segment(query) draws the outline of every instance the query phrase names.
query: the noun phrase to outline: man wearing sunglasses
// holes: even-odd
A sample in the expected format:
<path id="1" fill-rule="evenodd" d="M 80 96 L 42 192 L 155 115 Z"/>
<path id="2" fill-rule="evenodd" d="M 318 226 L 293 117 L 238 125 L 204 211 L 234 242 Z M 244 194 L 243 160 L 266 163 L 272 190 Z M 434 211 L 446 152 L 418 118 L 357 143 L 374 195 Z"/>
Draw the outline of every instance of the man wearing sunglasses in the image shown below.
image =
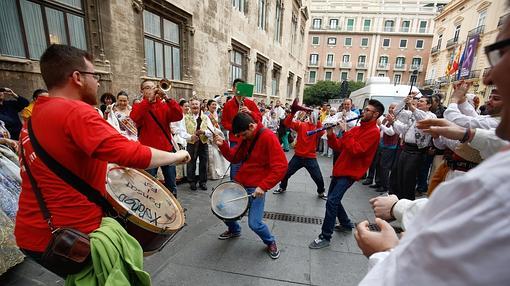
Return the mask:
<path id="1" fill-rule="evenodd" d="M 506 285 L 510 279 L 510 273 L 507 269 L 510 234 L 510 203 L 510 149 L 506 147 L 464 175 L 439 186 L 423 209 L 410 224 L 400 242 L 392 228 L 386 221 L 375 219 L 381 232 L 373 232 L 369 230 L 367 221 L 358 224 L 355 237 L 363 253 L 370 258 L 370 263 L 373 267 L 359 285 Z M 503 140 L 510 140 L 510 82 L 508 78 L 510 71 L 510 23 L 507 18 L 494 44 L 487 46 L 485 51 L 492 69 L 484 78 L 484 85 L 495 85 L 502 97 L 503 105 L 500 124 L 496 127 L 496 134 Z M 431 131 L 438 130 L 446 127 L 440 126 L 432 126 Z M 459 127 L 448 127 L 447 131 L 452 132 Z"/>

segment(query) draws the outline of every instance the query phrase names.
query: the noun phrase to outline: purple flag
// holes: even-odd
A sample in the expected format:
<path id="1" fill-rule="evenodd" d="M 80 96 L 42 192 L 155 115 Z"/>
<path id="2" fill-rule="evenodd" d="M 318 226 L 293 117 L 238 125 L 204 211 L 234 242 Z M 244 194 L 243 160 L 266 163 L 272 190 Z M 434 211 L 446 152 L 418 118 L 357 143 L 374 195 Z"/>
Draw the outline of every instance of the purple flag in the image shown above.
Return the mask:
<path id="1" fill-rule="evenodd" d="M 470 38 L 469 39 L 466 45 L 465 51 L 463 55 L 464 60 L 460 69 L 460 77 L 465 77 L 469 75 L 473 64 L 474 57 L 476 52 L 477 46 L 479 39 L 479 35 L 477 34 Z"/>

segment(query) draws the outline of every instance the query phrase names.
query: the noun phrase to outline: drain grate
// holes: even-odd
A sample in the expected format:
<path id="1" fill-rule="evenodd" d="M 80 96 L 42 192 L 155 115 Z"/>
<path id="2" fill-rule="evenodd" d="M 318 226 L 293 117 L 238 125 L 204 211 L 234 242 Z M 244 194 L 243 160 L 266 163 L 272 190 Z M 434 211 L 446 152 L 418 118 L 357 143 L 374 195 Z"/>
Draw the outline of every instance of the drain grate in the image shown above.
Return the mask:
<path id="1" fill-rule="evenodd" d="M 299 215 L 283 213 L 271 212 L 264 212 L 264 217 L 265 219 L 276 220 L 292 222 L 309 224 L 313 224 L 320 225 L 324 222 L 322 218 L 314 217 L 303 216 Z"/>

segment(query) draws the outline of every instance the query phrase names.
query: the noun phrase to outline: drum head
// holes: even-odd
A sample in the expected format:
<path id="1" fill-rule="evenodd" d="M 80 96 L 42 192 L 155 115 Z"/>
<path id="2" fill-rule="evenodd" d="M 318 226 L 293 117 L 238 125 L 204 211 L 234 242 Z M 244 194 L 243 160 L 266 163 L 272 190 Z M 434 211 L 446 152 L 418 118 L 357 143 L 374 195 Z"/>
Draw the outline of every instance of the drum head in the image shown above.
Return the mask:
<path id="1" fill-rule="evenodd" d="M 109 196 L 107 198 L 120 215 L 125 216 L 131 221 L 140 226 L 153 232 L 160 233 L 173 232 L 183 227 L 184 223 L 184 213 L 182 208 L 179 203 L 171 193 L 162 184 L 147 173 L 139 170 L 113 165 L 109 165 L 106 188 Z"/>
<path id="2" fill-rule="evenodd" d="M 236 219 L 242 216 L 246 211 L 248 207 L 249 201 L 248 197 L 233 201 L 228 201 L 248 195 L 243 186 L 235 182 L 226 182 L 219 185 L 215 188 L 211 196 L 211 208 L 214 214 L 220 218 L 227 220 L 231 220 Z"/>

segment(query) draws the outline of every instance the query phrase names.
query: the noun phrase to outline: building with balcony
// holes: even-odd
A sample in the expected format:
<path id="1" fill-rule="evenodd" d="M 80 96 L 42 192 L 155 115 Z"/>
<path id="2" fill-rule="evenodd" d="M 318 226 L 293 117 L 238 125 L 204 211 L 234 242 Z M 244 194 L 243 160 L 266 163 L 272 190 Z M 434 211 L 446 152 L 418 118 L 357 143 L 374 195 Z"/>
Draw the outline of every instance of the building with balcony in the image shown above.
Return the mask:
<path id="1" fill-rule="evenodd" d="M 494 42 L 505 17 L 509 12 L 506 8 L 505 1 L 454 0 L 444 7 L 440 14 L 435 17 L 435 27 L 433 43 L 429 63 L 426 69 L 426 78 L 425 85 L 437 92 L 441 91 L 446 94 L 448 100 L 455 82 L 461 79 L 472 83 L 469 93 L 477 94 L 484 98 L 488 96 L 492 87 L 483 86 L 483 77 L 488 71 L 490 66 L 484 52 L 484 47 Z M 461 56 L 470 40 L 475 40 L 476 44 L 470 66 L 461 67 L 462 71 L 447 76 L 446 69 L 460 47 Z"/>
<path id="2" fill-rule="evenodd" d="M 308 39 L 308 49 L 309 61 L 307 65 L 307 76 L 304 84 L 313 84 L 319 80 L 330 80 L 337 81 L 344 80 L 365 81 L 368 77 L 377 76 L 385 76 L 398 83 L 406 83 L 410 82 L 413 70 L 418 69 L 417 83 L 420 87 L 424 83 L 425 71 L 423 67 L 427 66 L 432 44 L 434 25 L 433 19 L 438 13 L 438 9 L 446 2 L 435 1 L 397 0 L 393 1 L 381 0 L 353 1 L 327 0 L 312 0 L 310 11 L 311 23 Z M 328 65 L 328 60 L 341 63 L 336 65 Z"/>
<path id="3" fill-rule="evenodd" d="M 93 55 L 96 71 L 101 74 L 99 94 L 109 91 L 115 94 L 120 90 L 126 90 L 133 99 L 140 94 L 139 86 L 142 79 L 169 79 L 173 87 L 170 94 L 178 98 L 190 98 L 194 93 L 203 98 L 211 98 L 217 94 L 221 95 L 230 90 L 233 79 L 240 77 L 255 85 L 255 97 L 267 100 L 281 99 L 290 101 L 295 97 L 302 97 L 305 71 L 308 57 L 305 51 L 306 36 L 310 26 L 308 10 L 310 0 L 263 0 L 205 1 L 173 0 L 0 0 L 0 12 L 4 23 L 0 28 L 0 86 L 9 86 L 19 94 L 29 97 L 35 88 L 45 88 L 40 72 L 38 60 L 46 47 L 53 43 L 69 44 L 88 51 Z M 325 64 L 325 58 L 319 62 Z"/>

